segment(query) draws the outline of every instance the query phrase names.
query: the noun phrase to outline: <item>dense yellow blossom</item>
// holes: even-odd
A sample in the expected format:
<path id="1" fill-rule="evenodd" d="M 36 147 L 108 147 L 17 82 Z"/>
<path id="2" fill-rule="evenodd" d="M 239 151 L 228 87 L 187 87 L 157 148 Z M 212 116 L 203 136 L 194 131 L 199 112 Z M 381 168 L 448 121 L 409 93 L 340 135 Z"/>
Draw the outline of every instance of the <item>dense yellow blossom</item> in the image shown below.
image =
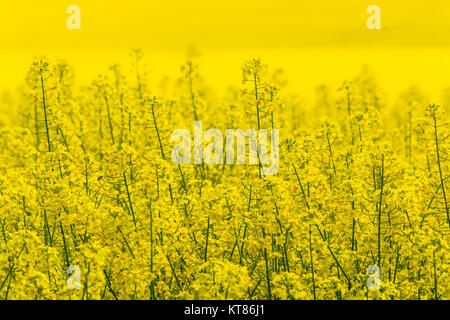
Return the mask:
<path id="1" fill-rule="evenodd" d="M 65 62 L 39 58 L 33 61 L 18 102 L 7 106 L 0 119 L 0 298 L 11 299 L 450 299 L 450 195 L 449 128 L 445 107 L 426 101 L 416 87 L 402 95 L 396 104 L 388 104 L 368 70 L 336 89 L 320 86 L 316 91 L 316 102 L 308 106 L 284 89 L 285 80 L 281 71 L 274 71 L 257 58 L 243 63 L 243 78 L 221 98 L 208 86 L 193 55 L 183 64 L 178 81 L 162 85 L 158 94 L 150 89 L 142 51 L 134 50 L 125 66 L 114 65 L 86 87 L 75 87 L 73 71 Z M 171 159 L 173 129 L 185 128 L 191 131 L 196 120 L 203 121 L 203 131 L 211 128 L 280 129 L 279 171 L 275 176 L 261 175 L 261 161 L 254 165 L 206 164 L 174 164 Z M 381 279 L 381 289 L 367 288 L 368 266 L 377 266 Z M 75 274 L 67 272 L 70 266 L 79 267 L 80 289 L 69 288 Z"/>

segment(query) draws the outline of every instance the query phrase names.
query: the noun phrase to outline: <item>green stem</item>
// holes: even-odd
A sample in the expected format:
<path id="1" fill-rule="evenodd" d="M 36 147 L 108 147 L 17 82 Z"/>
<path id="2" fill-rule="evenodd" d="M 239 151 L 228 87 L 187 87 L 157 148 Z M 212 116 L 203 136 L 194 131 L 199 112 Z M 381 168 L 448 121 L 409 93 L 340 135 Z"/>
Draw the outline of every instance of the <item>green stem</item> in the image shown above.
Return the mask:
<path id="1" fill-rule="evenodd" d="M 44 113 L 44 120 L 45 124 L 47 141 L 48 145 L 48 152 L 51 152 L 51 146 L 49 128 L 48 124 L 47 109 L 45 93 L 44 78 L 43 80 L 42 72 L 40 76 L 41 83 L 42 97 Z"/>
<path id="2" fill-rule="evenodd" d="M 441 166 L 440 153 L 438 138 L 437 123 L 436 116 L 433 117 L 434 122 L 434 126 L 435 140 L 436 149 L 437 161 L 439 170 L 440 178 L 440 182 L 443 195 L 444 203 L 446 212 L 447 220 L 450 228 L 450 218 L 449 209 L 446 196 L 446 192 L 445 188 L 443 175 Z"/>

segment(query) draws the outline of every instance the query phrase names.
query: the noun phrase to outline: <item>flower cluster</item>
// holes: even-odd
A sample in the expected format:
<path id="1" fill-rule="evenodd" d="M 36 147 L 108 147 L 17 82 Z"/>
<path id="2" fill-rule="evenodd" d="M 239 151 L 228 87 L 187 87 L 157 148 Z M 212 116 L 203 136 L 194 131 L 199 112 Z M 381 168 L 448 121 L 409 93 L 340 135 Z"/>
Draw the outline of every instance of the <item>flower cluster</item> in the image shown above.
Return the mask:
<path id="1" fill-rule="evenodd" d="M 444 107 L 428 103 L 416 87 L 401 96 L 396 104 L 389 105 L 367 70 L 335 90 L 321 85 L 316 92 L 316 102 L 307 105 L 287 91 L 280 71 L 273 72 L 258 58 L 244 63 L 242 85 L 229 90 L 221 99 L 206 85 L 194 56 L 184 64 L 178 81 L 166 82 L 157 89 L 150 86 L 141 50 L 132 52 L 131 69 L 115 65 L 84 88 L 75 86 L 73 72 L 65 62 L 36 59 L 30 67 L 27 83 L 14 104 L 11 100 L 0 116 L 0 299 L 450 299 L 450 131 Z M 173 146 L 169 133 L 178 128 L 190 128 L 197 119 L 203 121 L 203 128 L 280 129 L 279 172 L 272 176 L 261 175 L 261 163 L 243 165 L 225 164 L 173 164 L 170 154 Z M 79 289 L 67 285 L 71 266 L 79 267 Z M 369 270 L 379 269 L 379 287 L 366 286 Z"/>

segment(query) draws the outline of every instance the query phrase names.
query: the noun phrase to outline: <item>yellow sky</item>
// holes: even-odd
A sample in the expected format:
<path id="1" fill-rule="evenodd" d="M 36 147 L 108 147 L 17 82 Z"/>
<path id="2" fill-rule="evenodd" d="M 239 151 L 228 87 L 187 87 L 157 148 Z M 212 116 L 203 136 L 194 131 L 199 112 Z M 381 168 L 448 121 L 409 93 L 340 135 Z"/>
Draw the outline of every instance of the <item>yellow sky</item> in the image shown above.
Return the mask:
<path id="1" fill-rule="evenodd" d="M 164 73 L 176 77 L 187 47 L 194 43 L 202 54 L 203 74 L 212 81 L 211 86 L 239 85 L 241 62 L 253 56 L 258 56 L 268 61 L 272 66 L 285 68 L 292 85 L 297 88 L 309 88 L 322 82 L 333 84 L 353 75 L 365 63 L 372 67 L 388 89 L 402 89 L 410 84 L 422 85 L 433 93 L 450 84 L 447 76 L 450 72 L 450 0 L 387 0 L 276 0 L 233 0 L 223 1 L 187 0 L 107 1 L 103 0 L 39 1 L 1 1 L 0 10 L 0 89 L 12 89 L 21 82 L 34 55 L 46 55 L 52 58 L 64 58 L 75 67 L 78 82 L 87 82 L 111 63 L 127 61 L 127 53 L 133 48 L 143 48 L 147 58 L 147 64 L 155 79 Z M 81 7 L 81 30 L 69 30 L 66 26 L 66 8 L 72 4 Z M 368 30 L 366 26 L 367 17 L 366 8 L 374 4 L 381 8 L 382 30 Z"/>

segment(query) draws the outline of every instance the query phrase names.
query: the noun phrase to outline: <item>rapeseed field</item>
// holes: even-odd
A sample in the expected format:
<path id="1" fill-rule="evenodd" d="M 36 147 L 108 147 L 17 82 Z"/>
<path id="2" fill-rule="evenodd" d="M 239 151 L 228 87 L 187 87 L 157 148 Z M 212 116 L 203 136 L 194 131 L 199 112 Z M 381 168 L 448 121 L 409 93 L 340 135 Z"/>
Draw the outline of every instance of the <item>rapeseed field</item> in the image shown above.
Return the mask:
<path id="1" fill-rule="evenodd" d="M 40 57 L 33 60 L 17 100 L 3 99 L 0 121 L 0 298 L 7 299 L 332 299 L 450 299 L 450 178 L 448 104 L 428 100 L 418 87 L 412 87 L 393 102 L 387 103 L 382 89 L 368 68 L 334 88 L 318 84 L 310 104 L 303 103 L 297 93 L 285 87 L 288 80 L 282 71 L 258 58 L 250 58 L 242 63 L 242 78 L 237 78 L 225 94 L 219 96 L 203 76 L 196 56 L 188 56 L 175 81 L 165 82 L 156 95 L 149 86 L 149 75 L 141 50 L 133 50 L 128 60 L 104 70 L 86 86 L 76 85 L 72 67 L 67 62 Z M 202 121 L 202 133 L 214 127 L 224 134 L 227 129 L 266 129 L 269 134 L 279 129 L 278 170 L 272 174 L 260 174 L 264 166 L 259 159 L 256 163 L 182 163 L 173 161 L 173 150 L 178 142 L 170 138 L 173 131 L 181 128 L 193 133 L 195 121 Z M 249 158 L 250 141 L 246 140 L 244 155 Z M 200 153 L 211 143 L 204 139 Z M 198 150 L 192 150 L 192 160 Z"/>

